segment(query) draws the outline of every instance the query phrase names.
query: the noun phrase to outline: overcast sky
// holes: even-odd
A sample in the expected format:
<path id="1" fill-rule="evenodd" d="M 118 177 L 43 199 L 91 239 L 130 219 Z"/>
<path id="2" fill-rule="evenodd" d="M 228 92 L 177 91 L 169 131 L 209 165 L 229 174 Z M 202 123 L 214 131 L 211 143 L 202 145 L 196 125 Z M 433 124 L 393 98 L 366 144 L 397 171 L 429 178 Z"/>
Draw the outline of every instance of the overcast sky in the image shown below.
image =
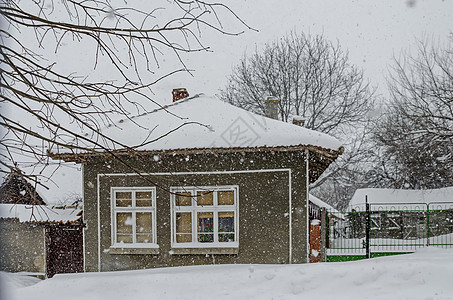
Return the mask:
<path id="1" fill-rule="evenodd" d="M 453 0 L 430 0 L 426 1 L 416 0 L 381 0 L 377 1 L 329 0 L 230 0 L 225 2 L 251 26 L 259 30 L 259 32 L 247 31 L 239 37 L 225 37 L 210 33 L 203 34 L 204 39 L 214 52 L 192 55 L 188 61 L 189 66 L 195 69 L 193 79 L 186 75 L 177 76 L 161 85 L 158 89 L 169 93 L 174 86 L 187 87 L 191 93 L 203 92 L 214 95 L 221 88 L 225 86 L 226 78 L 231 72 L 232 67 L 237 64 L 243 55 L 261 49 L 266 42 L 275 40 L 292 31 L 316 34 L 322 34 L 331 41 L 338 41 L 343 49 L 349 51 L 350 61 L 365 70 L 366 75 L 372 83 L 379 86 L 379 92 L 385 94 L 385 76 L 392 57 L 414 46 L 416 39 L 427 39 L 442 43 L 453 30 Z"/>
<path id="2" fill-rule="evenodd" d="M 385 76 L 393 56 L 413 47 L 417 39 L 429 39 L 443 44 L 452 31 L 453 7 L 453 0 L 378 0 L 374 1 L 328 0 L 228 0 L 223 2 L 238 14 L 245 22 L 259 31 L 246 30 L 241 36 L 228 37 L 211 31 L 203 31 L 201 37 L 205 45 L 210 46 L 213 52 L 209 53 L 196 53 L 185 56 L 185 61 L 190 69 L 195 69 L 193 76 L 183 74 L 172 77 L 155 87 L 156 99 L 162 103 L 171 103 L 171 89 L 178 87 L 186 87 L 192 95 L 196 93 L 216 94 L 224 86 L 233 66 L 246 54 L 261 49 L 264 44 L 280 38 L 291 31 L 318 34 L 322 33 L 329 40 L 338 41 L 343 50 L 349 51 L 350 61 L 365 70 L 365 74 L 374 85 L 379 85 L 379 92 L 385 95 Z M 51 191 L 40 191 L 48 201 L 54 202 L 73 192 L 81 193 L 81 175 L 80 168 L 60 169 L 53 179 L 59 184 L 58 188 L 50 183 Z M 240 31 L 246 29 L 237 22 L 228 23 L 224 27 L 231 31 Z M 161 62 L 167 66 L 177 66 L 175 61 L 168 60 Z M 68 59 L 62 51 L 57 54 L 63 57 L 63 61 Z M 68 69 L 72 68 L 68 63 Z"/>

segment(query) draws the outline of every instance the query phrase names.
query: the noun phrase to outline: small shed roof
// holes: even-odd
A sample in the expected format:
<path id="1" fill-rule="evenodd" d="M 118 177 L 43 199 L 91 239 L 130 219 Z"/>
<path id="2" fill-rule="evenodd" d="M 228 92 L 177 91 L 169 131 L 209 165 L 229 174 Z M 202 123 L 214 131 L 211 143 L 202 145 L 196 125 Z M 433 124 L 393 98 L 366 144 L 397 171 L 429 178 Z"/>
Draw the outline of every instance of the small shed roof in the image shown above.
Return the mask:
<path id="1" fill-rule="evenodd" d="M 16 219 L 22 223 L 26 222 L 45 223 L 73 223 L 81 221 L 82 215 L 82 209 L 78 207 L 76 208 L 68 208 L 64 209 L 60 208 L 53 208 L 49 206 L 43 205 L 35 205 L 13 204 L 0 204 L 0 219 Z"/>
<path id="2" fill-rule="evenodd" d="M 410 206 L 414 209 L 417 205 L 433 203 L 450 203 L 453 207 L 453 187 L 448 187 L 439 189 L 421 190 L 391 189 L 373 188 L 357 189 L 349 204 L 352 207 L 362 207 L 365 203 L 365 197 L 367 197 L 368 203 L 387 207 L 394 206 Z"/>

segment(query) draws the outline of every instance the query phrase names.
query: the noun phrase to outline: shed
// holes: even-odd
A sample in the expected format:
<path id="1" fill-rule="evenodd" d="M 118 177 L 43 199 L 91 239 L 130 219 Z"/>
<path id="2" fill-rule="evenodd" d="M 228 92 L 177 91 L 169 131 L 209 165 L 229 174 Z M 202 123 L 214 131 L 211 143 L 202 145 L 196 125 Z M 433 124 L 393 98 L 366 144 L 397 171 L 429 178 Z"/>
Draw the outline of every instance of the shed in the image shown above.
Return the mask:
<path id="1" fill-rule="evenodd" d="M 8 175 L 1 187 L 0 202 L 0 270 L 11 272 L 28 272 L 40 274 L 50 277 L 57 273 L 70 273 L 83 271 L 83 234 L 82 211 L 81 207 L 68 207 L 60 208 L 44 205 L 34 204 L 44 202 L 32 185 L 18 173 Z"/>

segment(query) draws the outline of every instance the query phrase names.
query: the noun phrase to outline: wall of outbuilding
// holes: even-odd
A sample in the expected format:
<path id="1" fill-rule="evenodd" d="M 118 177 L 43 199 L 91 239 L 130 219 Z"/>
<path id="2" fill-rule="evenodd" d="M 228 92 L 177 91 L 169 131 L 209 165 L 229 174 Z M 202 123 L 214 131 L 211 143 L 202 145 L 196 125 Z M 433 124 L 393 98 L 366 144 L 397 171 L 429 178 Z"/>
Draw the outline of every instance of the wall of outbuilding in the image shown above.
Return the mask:
<path id="1" fill-rule="evenodd" d="M 22 223 L 15 219 L 0 219 L 0 269 L 9 272 L 35 272 L 44 274 L 46 272 L 45 245 L 45 230 L 43 225 L 30 223 Z"/>

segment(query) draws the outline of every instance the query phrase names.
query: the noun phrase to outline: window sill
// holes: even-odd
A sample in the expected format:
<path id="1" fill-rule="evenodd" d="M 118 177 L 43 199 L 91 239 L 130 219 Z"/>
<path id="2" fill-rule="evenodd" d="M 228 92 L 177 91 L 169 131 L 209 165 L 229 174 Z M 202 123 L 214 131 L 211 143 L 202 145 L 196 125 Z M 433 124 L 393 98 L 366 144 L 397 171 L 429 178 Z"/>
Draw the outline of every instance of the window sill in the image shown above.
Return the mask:
<path id="1" fill-rule="evenodd" d="M 237 248 L 172 248 L 171 253 L 173 255 L 197 255 L 216 254 L 233 255 L 237 255 L 239 251 L 237 250 L 240 250 L 236 247 Z"/>
<path id="2" fill-rule="evenodd" d="M 131 247 L 125 247 L 111 246 L 110 248 L 105 250 L 106 253 L 115 255 L 122 254 L 143 255 L 147 255 L 145 254 L 152 255 L 156 255 L 160 254 L 160 250 L 158 246 L 156 247 L 144 248 L 146 247 L 135 247 L 137 248 Z"/>

